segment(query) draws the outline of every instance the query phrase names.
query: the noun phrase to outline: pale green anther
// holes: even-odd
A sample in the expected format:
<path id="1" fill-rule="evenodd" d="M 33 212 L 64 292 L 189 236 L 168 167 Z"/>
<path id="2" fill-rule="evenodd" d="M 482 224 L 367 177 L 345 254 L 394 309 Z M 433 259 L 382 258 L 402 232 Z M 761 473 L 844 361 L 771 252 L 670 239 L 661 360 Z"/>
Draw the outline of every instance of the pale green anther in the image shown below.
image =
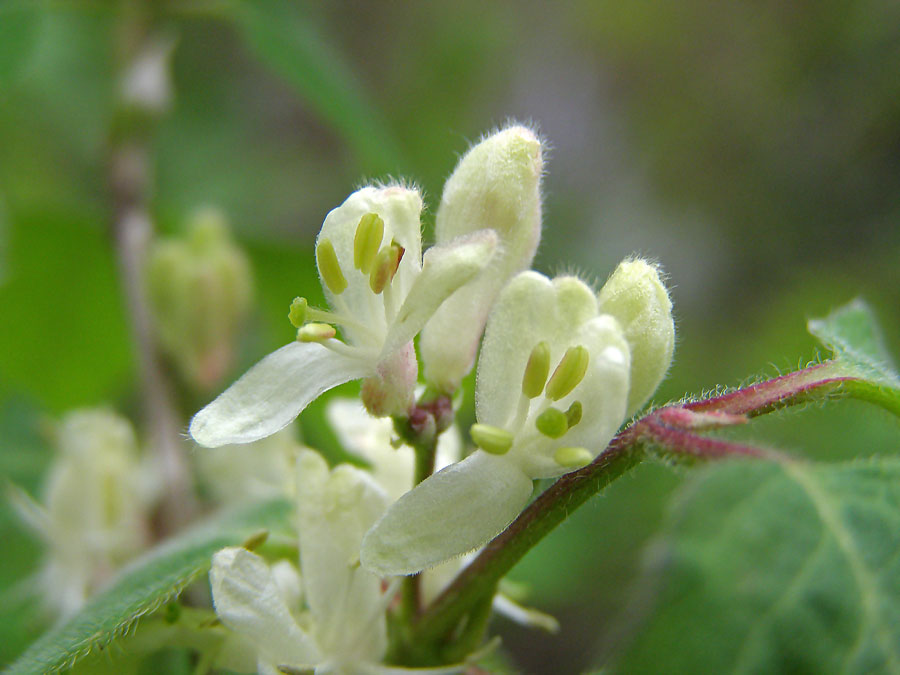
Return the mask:
<path id="1" fill-rule="evenodd" d="M 307 323 L 298 329 L 297 340 L 301 342 L 320 342 L 334 337 L 336 333 L 336 329 L 330 325 L 322 323 Z"/>
<path id="2" fill-rule="evenodd" d="M 384 220 L 375 213 L 368 213 L 360 219 L 354 239 L 354 266 L 364 274 L 369 274 L 381 246 L 384 230 Z"/>
<path id="3" fill-rule="evenodd" d="M 513 443 L 513 435 L 509 432 L 501 428 L 489 425 L 475 423 L 470 430 L 470 435 L 474 443 L 483 450 L 491 454 L 500 455 L 504 454 L 509 451 Z"/>
<path id="4" fill-rule="evenodd" d="M 594 459 L 594 455 L 587 449 L 582 447 L 559 447 L 554 454 L 554 460 L 561 466 L 572 469 L 576 469 L 587 465 Z"/>
<path id="5" fill-rule="evenodd" d="M 391 245 L 383 247 L 375 257 L 370 274 L 369 285 L 374 294 L 380 294 L 393 278 L 397 270 L 402 254 L 402 248 L 393 242 Z"/>
<path id="6" fill-rule="evenodd" d="M 535 421 L 536 427 L 540 433 L 547 437 L 555 439 L 564 436 L 569 427 L 566 414 L 561 411 L 554 408 L 548 408 L 539 415 Z"/>
<path id="7" fill-rule="evenodd" d="M 529 398 L 535 398 L 541 394 L 548 377 L 550 365 L 550 350 L 547 341 L 542 341 L 533 348 L 525 368 L 522 383 L 522 390 L 524 395 Z"/>
<path id="8" fill-rule="evenodd" d="M 290 308 L 288 317 L 293 326 L 299 329 L 305 324 L 307 318 L 308 304 L 307 300 L 301 297 L 297 297 L 292 302 Z"/>
<path id="9" fill-rule="evenodd" d="M 576 425 L 581 421 L 583 412 L 582 403 L 579 401 L 574 401 L 565 413 L 567 420 L 567 425 L 569 429 Z"/>
<path id="10" fill-rule="evenodd" d="M 342 271 L 332 242 L 328 238 L 323 238 L 319 240 L 316 252 L 316 259 L 318 268 L 323 281 L 330 291 L 336 295 L 340 295 L 347 287 L 347 282 Z"/>
<path id="11" fill-rule="evenodd" d="M 550 378 L 546 388 L 546 397 L 552 400 L 559 400 L 569 394 L 583 379 L 589 363 L 589 352 L 585 347 L 579 345 L 568 349 Z"/>

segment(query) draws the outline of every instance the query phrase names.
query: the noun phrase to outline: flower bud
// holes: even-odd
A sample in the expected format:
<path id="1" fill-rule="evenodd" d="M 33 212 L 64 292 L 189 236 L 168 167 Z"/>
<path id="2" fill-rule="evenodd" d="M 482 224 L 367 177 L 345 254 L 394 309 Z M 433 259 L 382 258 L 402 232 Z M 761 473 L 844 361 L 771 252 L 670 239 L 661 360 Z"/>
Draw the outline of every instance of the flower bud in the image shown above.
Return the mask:
<path id="1" fill-rule="evenodd" d="M 445 392 L 452 392 L 471 368 L 490 308 L 500 290 L 512 276 L 530 266 L 540 238 L 541 210 L 540 184 L 543 165 L 541 140 L 529 129 L 522 126 L 511 126 L 484 139 L 466 152 L 446 184 L 436 218 L 436 241 L 440 243 L 486 228 L 495 230 L 500 239 L 500 247 L 493 260 L 480 276 L 457 291 L 443 304 L 423 330 L 420 347 L 425 369 L 426 380 Z"/>
<path id="2" fill-rule="evenodd" d="M 661 280 L 659 268 L 641 259 L 622 261 L 599 293 L 600 312 L 613 315 L 621 326 L 631 349 L 630 385 L 627 416 L 634 414 L 654 392 L 670 366 L 673 354 L 675 329 L 671 311 L 672 305 L 667 291 Z"/>
<path id="3" fill-rule="evenodd" d="M 248 263 L 243 253 L 231 240 L 224 220 L 218 212 L 205 210 L 198 213 L 189 225 L 187 236 L 158 241 L 151 250 L 146 270 L 148 294 L 160 346 L 172 360 L 185 380 L 199 389 L 208 389 L 217 384 L 230 365 L 236 337 L 250 306 L 252 279 Z"/>

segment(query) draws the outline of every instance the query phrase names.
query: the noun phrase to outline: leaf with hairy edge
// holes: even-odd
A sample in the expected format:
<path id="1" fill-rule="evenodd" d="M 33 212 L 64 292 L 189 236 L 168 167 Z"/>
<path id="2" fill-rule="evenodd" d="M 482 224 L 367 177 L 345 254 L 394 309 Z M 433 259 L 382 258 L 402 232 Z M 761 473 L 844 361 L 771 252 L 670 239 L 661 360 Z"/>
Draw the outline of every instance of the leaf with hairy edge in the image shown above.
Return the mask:
<path id="1" fill-rule="evenodd" d="M 131 564 L 123 571 L 108 589 L 97 595 L 73 618 L 42 636 L 12 665 L 9 675 L 55 672 L 66 668 L 93 651 L 102 648 L 129 630 L 139 618 L 156 610 L 177 596 L 188 584 L 209 571 L 212 553 L 224 547 L 238 545 L 263 529 L 280 532 L 290 532 L 291 503 L 286 500 L 274 500 L 229 512 L 211 521 L 199 525 L 175 537 Z"/>
<path id="2" fill-rule="evenodd" d="M 888 458 L 835 465 L 815 465 L 789 461 L 777 463 L 736 461 L 709 466 L 685 487 L 671 514 L 642 587 L 647 594 L 656 593 L 655 610 L 616 666 L 622 673 L 669 672 L 756 673 L 832 672 L 851 673 L 900 673 L 900 459 Z"/>
<path id="3" fill-rule="evenodd" d="M 808 331 L 834 352 L 835 358 L 857 368 L 863 376 L 896 388 L 900 386 L 900 379 L 892 363 L 891 356 L 885 345 L 875 317 L 866 303 L 859 298 L 832 312 L 824 319 L 813 319 L 808 322 Z"/>

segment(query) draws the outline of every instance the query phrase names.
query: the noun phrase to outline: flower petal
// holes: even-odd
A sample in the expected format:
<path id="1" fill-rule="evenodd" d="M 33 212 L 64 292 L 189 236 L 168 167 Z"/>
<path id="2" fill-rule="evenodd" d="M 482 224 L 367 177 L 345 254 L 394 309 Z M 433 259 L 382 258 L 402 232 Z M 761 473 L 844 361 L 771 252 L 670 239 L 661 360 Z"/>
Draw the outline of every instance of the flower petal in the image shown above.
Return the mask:
<path id="1" fill-rule="evenodd" d="M 522 394 L 522 379 L 531 350 L 541 341 L 547 341 L 551 352 L 551 363 L 555 366 L 572 343 L 573 335 L 582 324 L 597 316 L 597 301 L 591 289 L 574 277 L 560 277 L 552 281 L 537 272 L 523 272 L 513 278 L 501 293 L 489 317 L 478 366 L 476 385 L 476 408 L 479 422 L 503 428 L 514 415 Z"/>
<path id="2" fill-rule="evenodd" d="M 218 551 L 213 557 L 210 579 L 216 613 L 225 625 L 254 643 L 261 658 L 274 663 L 295 666 L 306 666 L 318 663 L 321 658 L 311 638 L 297 624 L 283 598 L 268 566 L 261 557 L 243 548 L 231 547 Z"/>
<path id="3" fill-rule="evenodd" d="M 365 536 L 361 552 L 361 562 L 364 567 L 382 575 L 401 575 L 412 574 L 468 552 L 486 543 L 505 528 L 524 507 L 532 493 L 532 482 L 514 462 L 477 450 L 473 455 L 434 474 L 398 500 Z"/>
<path id="4" fill-rule="evenodd" d="M 369 286 L 369 276 L 354 268 L 354 240 L 361 218 L 370 213 L 376 213 L 384 220 L 383 247 L 395 241 L 405 250 L 396 273 L 391 283 L 396 297 L 404 298 L 419 272 L 422 260 L 420 215 L 423 204 L 421 197 L 417 190 L 395 185 L 386 187 L 365 187 L 353 193 L 338 207 L 328 213 L 318 236 L 317 242 L 327 238 L 333 246 L 340 266 L 349 285 L 339 296 L 356 317 L 369 317 L 370 307 L 375 297 Z M 323 286 L 330 306 L 337 307 L 335 298 L 324 283 Z M 383 310 L 367 319 L 381 322 L 384 327 Z M 355 342 L 360 342 L 352 327 L 348 331 L 353 337 Z"/>
<path id="5" fill-rule="evenodd" d="M 568 339 L 570 344 L 579 344 L 586 347 L 591 357 L 583 379 L 569 394 L 555 402 L 557 408 L 564 411 L 576 400 L 582 405 L 582 420 L 560 438 L 551 440 L 535 432 L 531 443 L 517 442 L 508 455 L 509 460 L 517 460 L 525 472 L 533 478 L 545 478 L 568 473 L 572 468 L 559 465 L 553 455 L 561 447 L 584 447 L 596 456 L 605 448 L 624 420 L 628 395 L 630 359 L 629 346 L 617 321 L 610 315 L 601 315 L 575 328 Z"/>
<path id="6" fill-rule="evenodd" d="M 363 536 L 384 511 L 387 504 L 387 497 L 366 471 L 344 464 L 330 471 L 324 459 L 312 450 L 301 452 L 297 463 L 298 489 L 298 515 L 301 566 L 307 601 L 315 624 L 318 645 L 330 656 L 362 661 L 380 661 L 386 647 L 386 626 L 380 579 L 358 565 L 359 551 Z"/>
<path id="7" fill-rule="evenodd" d="M 529 267 L 536 251 L 540 236 L 541 210 L 540 184 L 543 166 L 541 141 L 529 128 L 514 125 L 484 138 L 467 152 L 447 181 L 436 216 L 435 235 L 439 244 L 483 228 L 491 228 L 497 232 L 501 243 L 500 250 L 484 273 L 441 306 L 423 331 L 420 346 L 427 381 L 448 392 L 455 390 L 461 380 L 471 369 L 490 308 L 501 289 L 514 274 Z M 467 317 L 463 323 L 458 318 L 463 315 Z"/>
<path id="8" fill-rule="evenodd" d="M 415 281 L 389 330 L 382 354 L 387 354 L 411 340 L 421 329 L 442 303 L 459 288 L 477 276 L 491 261 L 499 240 L 494 230 L 481 230 L 475 233 L 457 238 L 447 243 L 431 247 L 425 254 L 422 270 Z M 465 320 L 464 314 L 459 320 Z"/>
<path id="9" fill-rule="evenodd" d="M 194 416 L 190 425 L 190 433 L 196 442 L 207 447 L 216 447 L 227 444 L 251 442 L 270 435 L 286 426 L 312 401 L 327 390 L 345 382 L 369 375 L 374 364 L 367 364 L 360 360 L 338 354 L 317 343 L 293 342 L 270 354 L 253 367 L 228 389 Z"/>

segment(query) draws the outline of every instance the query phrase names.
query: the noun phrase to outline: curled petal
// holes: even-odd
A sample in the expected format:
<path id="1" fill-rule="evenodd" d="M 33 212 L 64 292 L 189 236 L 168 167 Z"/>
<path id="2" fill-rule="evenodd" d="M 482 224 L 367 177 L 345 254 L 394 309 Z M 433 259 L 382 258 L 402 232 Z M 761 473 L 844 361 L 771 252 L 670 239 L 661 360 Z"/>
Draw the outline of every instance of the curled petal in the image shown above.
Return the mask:
<path id="1" fill-rule="evenodd" d="M 415 573 L 478 548 L 502 531 L 522 510 L 532 493 L 532 482 L 516 463 L 477 450 L 473 455 L 434 474 L 398 500 L 364 537 L 361 553 L 361 561 L 364 567 L 380 575 L 403 575 Z"/>
<path id="2" fill-rule="evenodd" d="M 228 389 L 194 416 L 190 425 L 190 433 L 196 442 L 207 447 L 216 447 L 227 444 L 251 442 L 272 434 L 286 426 L 312 401 L 324 392 L 340 384 L 371 374 L 372 366 L 361 360 L 338 354 L 317 343 L 293 342 L 270 354 L 252 368 Z"/>

